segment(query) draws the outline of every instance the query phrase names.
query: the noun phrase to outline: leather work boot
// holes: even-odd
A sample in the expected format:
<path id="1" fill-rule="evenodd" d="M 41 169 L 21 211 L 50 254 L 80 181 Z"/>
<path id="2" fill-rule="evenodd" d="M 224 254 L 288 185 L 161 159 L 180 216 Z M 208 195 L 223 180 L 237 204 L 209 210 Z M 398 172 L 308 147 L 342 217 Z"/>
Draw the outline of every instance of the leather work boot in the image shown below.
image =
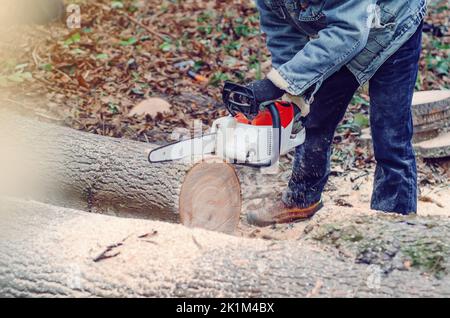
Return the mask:
<path id="1" fill-rule="evenodd" d="M 319 202 L 306 208 L 290 208 L 285 205 L 282 201 L 278 201 L 278 202 L 272 205 L 265 209 L 256 211 L 252 211 L 247 214 L 247 220 L 249 224 L 257 226 L 262 227 L 278 224 L 290 223 L 298 221 L 310 219 L 312 217 L 321 209 L 324 207 L 322 201 Z"/>

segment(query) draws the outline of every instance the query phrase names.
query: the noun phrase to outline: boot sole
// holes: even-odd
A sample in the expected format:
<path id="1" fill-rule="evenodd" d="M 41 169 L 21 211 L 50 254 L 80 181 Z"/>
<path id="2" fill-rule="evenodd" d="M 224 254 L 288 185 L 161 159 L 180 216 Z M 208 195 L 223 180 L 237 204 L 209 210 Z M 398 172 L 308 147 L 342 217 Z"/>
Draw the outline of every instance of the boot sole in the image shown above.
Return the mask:
<path id="1" fill-rule="evenodd" d="M 317 212 L 321 210 L 324 206 L 321 200 L 315 207 L 310 210 L 305 209 L 291 212 L 284 214 L 286 215 L 281 215 L 278 219 L 270 222 L 264 222 L 251 218 L 247 217 L 247 222 L 251 225 L 261 227 L 265 227 L 277 224 L 282 224 L 293 223 L 310 220 Z"/>

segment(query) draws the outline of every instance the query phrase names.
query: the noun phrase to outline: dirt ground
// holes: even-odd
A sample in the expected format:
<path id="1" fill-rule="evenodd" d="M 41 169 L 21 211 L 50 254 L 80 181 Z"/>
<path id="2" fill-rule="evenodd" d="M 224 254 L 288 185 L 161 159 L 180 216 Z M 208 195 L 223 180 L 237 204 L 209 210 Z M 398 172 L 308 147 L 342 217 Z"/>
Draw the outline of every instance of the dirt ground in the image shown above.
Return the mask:
<path id="1" fill-rule="evenodd" d="M 324 218 L 331 218 L 335 221 L 343 221 L 350 214 L 364 214 L 383 213 L 376 211 L 370 210 L 370 205 L 373 183 L 374 167 L 364 170 L 355 170 L 339 173 L 334 171 L 325 189 L 323 199 L 325 207 L 310 221 L 284 225 L 279 225 L 263 228 L 256 228 L 248 225 L 245 220 L 246 211 L 263 209 L 272 201 L 277 199 L 285 187 L 290 174 L 289 168 L 275 177 L 276 181 L 269 186 L 264 186 L 260 189 L 256 185 L 255 192 L 261 195 L 249 195 L 244 193 L 244 206 L 241 225 L 238 234 L 247 237 L 255 237 L 273 240 L 295 240 L 301 237 L 305 228 L 312 223 L 320 222 Z M 445 216 L 450 217 L 450 184 L 449 181 L 432 185 L 421 185 L 419 191 L 418 211 L 417 216 Z"/>

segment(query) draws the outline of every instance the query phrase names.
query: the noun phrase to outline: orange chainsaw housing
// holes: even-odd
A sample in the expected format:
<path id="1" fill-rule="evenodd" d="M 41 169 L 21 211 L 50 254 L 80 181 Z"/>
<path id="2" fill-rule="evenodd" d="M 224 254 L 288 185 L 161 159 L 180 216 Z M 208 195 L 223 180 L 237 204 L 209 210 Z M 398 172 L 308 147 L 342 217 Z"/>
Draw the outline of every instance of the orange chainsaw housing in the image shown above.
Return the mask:
<path id="1" fill-rule="evenodd" d="M 235 118 L 239 123 L 252 125 L 257 126 L 272 126 L 273 123 L 270 111 L 266 110 L 261 112 L 251 121 L 242 113 L 238 113 Z M 290 103 L 281 101 L 279 102 L 275 102 L 276 107 L 279 113 L 282 127 L 286 129 L 292 121 L 294 117 L 294 105 Z"/>

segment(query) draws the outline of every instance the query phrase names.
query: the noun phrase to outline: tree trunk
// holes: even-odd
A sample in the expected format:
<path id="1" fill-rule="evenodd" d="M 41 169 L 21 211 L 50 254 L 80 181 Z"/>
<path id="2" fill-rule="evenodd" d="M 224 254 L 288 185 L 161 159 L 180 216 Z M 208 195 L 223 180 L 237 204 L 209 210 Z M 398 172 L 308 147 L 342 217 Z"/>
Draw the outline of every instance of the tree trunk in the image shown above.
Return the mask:
<path id="1" fill-rule="evenodd" d="M 185 224 L 231 233 L 236 228 L 241 210 L 241 195 L 239 181 L 233 167 L 224 163 L 203 163 L 195 165 L 193 173 L 189 173 L 194 165 L 189 163 L 176 163 L 150 164 L 147 159 L 148 152 L 154 145 L 110 138 L 86 133 L 25 118 L 6 112 L 0 112 L 0 136 L 3 154 L 0 159 L 1 175 L 6 176 L 0 184 L 0 192 L 16 192 L 20 197 L 30 196 L 41 201 L 64 207 L 123 216 L 157 219 L 178 222 L 180 213 Z"/>
<path id="2" fill-rule="evenodd" d="M 448 263 L 449 219 L 418 220 L 376 215 L 361 216 L 352 211 L 344 223 L 321 221 L 306 228 L 305 233 L 299 240 L 278 242 L 240 238 L 197 229 L 190 229 L 174 224 L 142 220 L 118 218 L 55 207 L 32 201 L 4 200 L 0 203 L 0 296 L 13 297 L 141 297 L 328 297 L 450 297 L 450 280 L 448 274 L 437 278 L 435 273 Z M 373 228 L 373 232 L 365 232 L 362 238 L 351 227 Z M 426 238 L 436 238 L 434 247 L 425 243 Z M 406 252 L 411 250 L 412 261 L 407 265 Z M 360 257 L 350 256 L 352 250 L 361 252 Z M 403 270 L 393 259 L 406 264 Z M 395 265 L 391 268 L 382 265 L 391 261 Z M 442 243 L 447 244 L 445 248 L 434 248 Z M 415 267 L 421 264 L 429 268 Z M 336 215 L 336 210 L 329 215 Z"/>

